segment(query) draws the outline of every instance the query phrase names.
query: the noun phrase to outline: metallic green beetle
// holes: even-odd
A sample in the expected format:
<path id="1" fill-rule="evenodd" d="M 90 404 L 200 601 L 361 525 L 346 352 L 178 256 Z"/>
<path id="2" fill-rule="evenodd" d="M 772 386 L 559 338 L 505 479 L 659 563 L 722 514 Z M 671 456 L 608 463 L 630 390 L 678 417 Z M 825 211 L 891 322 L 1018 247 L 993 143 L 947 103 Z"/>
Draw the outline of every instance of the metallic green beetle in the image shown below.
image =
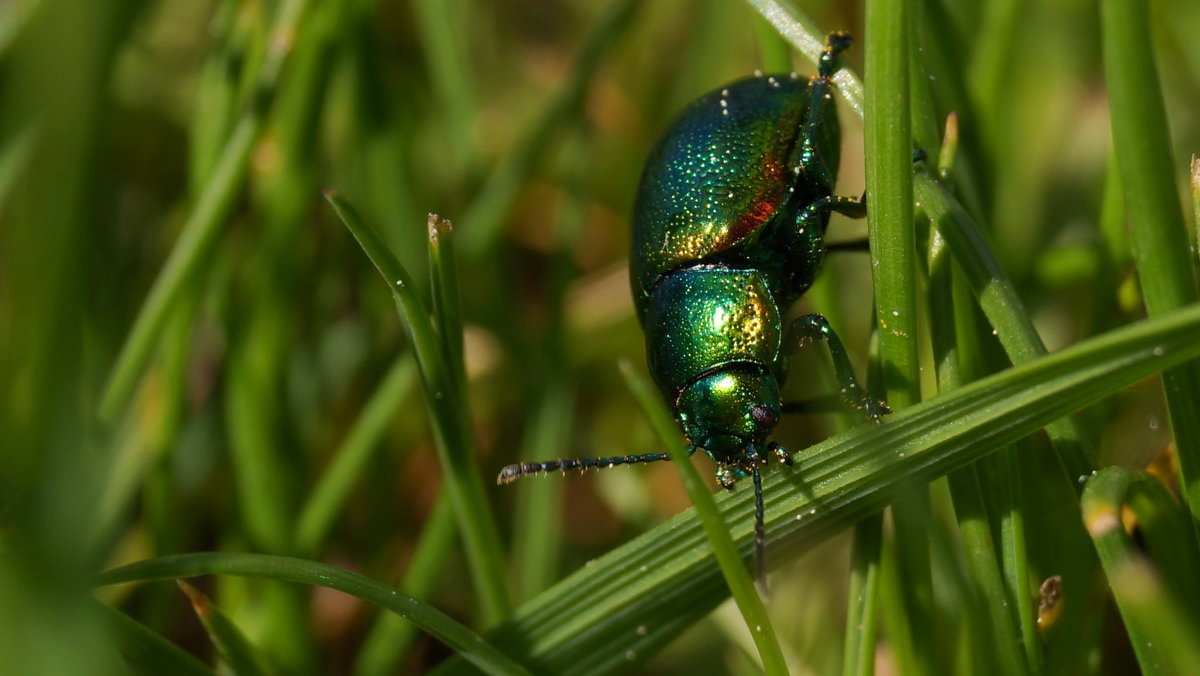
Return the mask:
<path id="1" fill-rule="evenodd" d="M 857 217 L 865 215 L 864 201 L 831 194 L 838 162 L 840 136 L 831 97 L 837 55 L 849 45 L 848 33 L 830 34 L 816 76 L 802 81 L 794 75 L 756 75 L 705 95 L 690 105 L 664 134 L 646 161 L 635 207 L 630 271 L 635 305 L 645 334 L 650 372 L 689 440 L 689 454 L 700 447 L 718 463 L 717 480 L 728 490 L 745 475 L 753 478 L 756 501 L 756 569 L 763 578 L 763 508 L 760 470 L 772 456 L 790 465 L 790 453 L 767 438 L 782 414 L 780 388 L 786 376 L 788 354 L 798 347 L 821 338 L 829 345 L 845 399 L 876 422 L 891 410 L 859 387 L 843 346 L 822 315 L 804 315 L 784 329 L 784 313 L 812 284 L 825 252 L 823 237 L 831 211 Z M 665 452 L 603 458 L 570 459 L 512 465 L 502 469 L 497 483 L 507 483 L 526 475 L 669 459 Z"/>

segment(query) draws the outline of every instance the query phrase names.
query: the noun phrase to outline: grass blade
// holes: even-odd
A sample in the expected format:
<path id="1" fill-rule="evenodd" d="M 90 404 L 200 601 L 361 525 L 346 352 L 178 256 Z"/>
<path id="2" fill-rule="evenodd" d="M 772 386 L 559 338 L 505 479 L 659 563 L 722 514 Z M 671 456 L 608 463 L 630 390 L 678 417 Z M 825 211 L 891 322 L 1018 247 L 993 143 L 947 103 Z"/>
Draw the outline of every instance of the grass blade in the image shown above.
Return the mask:
<path id="1" fill-rule="evenodd" d="M 355 573 L 306 559 L 246 553 L 196 553 L 164 557 L 139 562 L 107 571 L 97 578 L 96 584 L 101 586 L 128 582 L 186 578 L 202 575 L 232 575 L 256 577 L 335 589 L 380 606 L 410 620 L 460 654 L 474 666 L 490 674 L 524 674 L 528 672 L 479 636 L 438 610 L 388 586 Z"/>
<path id="2" fill-rule="evenodd" d="M 341 507 L 353 488 L 355 482 L 366 468 L 374 452 L 379 449 L 379 443 L 392 419 L 410 391 L 416 376 L 416 369 L 411 355 L 405 354 L 397 358 L 362 410 L 337 450 L 299 514 L 295 535 L 298 551 L 310 554 L 317 552 L 328 534 Z"/>
<path id="3" fill-rule="evenodd" d="M 220 609 L 215 607 L 210 598 L 195 587 L 181 580 L 177 580 L 178 587 L 187 595 L 195 613 L 230 671 L 237 676 L 262 676 L 268 673 L 254 647 L 237 626 Z"/>
<path id="4" fill-rule="evenodd" d="M 1200 594 L 1194 573 L 1200 560 L 1188 523 L 1178 505 L 1159 479 L 1143 471 L 1111 465 L 1101 470 L 1089 480 L 1081 499 L 1083 519 L 1102 562 L 1139 664 L 1145 674 L 1193 673 L 1200 663 L 1200 650 L 1196 650 L 1194 638 L 1173 645 L 1183 627 L 1195 627 L 1195 610 Z M 1132 508 L 1159 569 L 1154 571 L 1125 529 L 1122 519 L 1125 507 Z M 1175 631 L 1164 630 L 1165 625 L 1175 626 Z M 1186 664 L 1191 668 L 1177 669 Z"/>
<path id="5" fill-rule="evenodd" d="M 400 584 L 400 589 L 417 598 L 427 598 L 444 571 L 446 559 L 456 539 L 454 515 L 448 500 L 443 493 L 438 500 L 424 527 Z M 381 613 L 367 634 L 354 666 L 356 676 L 386 676 L 400 671 L 403 657 L 414 637 L 415 626 L 400 616 L 390 613 Z"/>
<path id="6" fill-rule="evenodd" d="M 839 532 L 890 503 L 901 488 L 928 481 L 984 457 L 991 452 L 1143 378 L 1200 354 L 1200 343 L 1193 338 L 1200 329 L 1200 306 L 1193 306 L 1159 318 L 1142 321 L 972 383 L 891 415 L 883 425 L 864 425 L 798 453 L 794 470 L 769 473 L 763 485 L 774 507 L 768 524 L 772 545 L 772 561 L 778 563 Z M 524 606 L 512 620 L 488 634 L 497 645 L 512 646 L 515 656 L 537 672 L 604 673 L 625 668 L 629 659 L 660 647 L 726 598 L 723 579 L 715 566 L 703 530 L 688 511 L 596 560 Z M 745 491 L 718 497 L 716 502 L 735 542 L 746 548 L 752 540 L 752 525 L 743 516 L 751 511 L 752 495 Z M 460 673 L 461 662 L 453 661 L 442 673 Z"/>
<path id="7" fill-rule="evenodd" d="M 437 445 L 446 479 L 447 490 L 462 529 L 473 579 L 480 595 L 486 624 L 491 624 L 510 614 L 511 602 L 502 576 L 503 560 L 497 527 L 486 500 L 478 468 L 473 458 L 471 437 L 467 425 L 468 414 L 465 401 L 465 383 L 454 383 L 455 376 L 434 328 L 433 319 L 416 293 L 411 277 L 373 231 L 366 226 L 351 205 L 330 190 L 326 196 L 338 215 L 357 240 L 391 289 L 402 318 L 411 336 L 434 425 Z"/>
<path id="8" fill-rule="evenodd" d="M 1147 312 L 1152 316 L 1197 301 L 1196 276 L 1176 187 L 1168 124 L 1152 47 L 1147 4 L 1133 0 L 1104 0 L 1101 5 L 1105 70 L 1109 93 L 1114 146 L 1132 238 L 1134 255 Z M 1198 534 L 1200 530 L 1200 415 L 1200 363 L 1182 365 L 1163 374 L 1163 385 L 1178 455 L 1184 493 Z"/>
<path id="9" fill-rule="evenodd" d="M 270 48 L 264 60 L 255 95 L 230 134 L 216 166 L 193 207 L 178 239 L 138 313 L 105 385 L 98 409 L 100 420 L 111 423 L 128 400 L 137 379 L 148 362 L 172 308 L 178 301 L 188 281 L 198 270 L 207 252 L 213 245 L 235 198 L 242 189 L 251 151 L 263 128 L 272 97 L 291 50 L 298 26 L 307 7 L 307 0 L 289 0 L 281 6 L 269 40 Z"/>
<path id="10" fill-rule="evenodd" d="M 940 183 L 923 171 L 918 171 L 914 183 L 915 197 L 921 208 L 945 238 L 966 279 L 1012 363 L 1021 364 L 1046 353 L 1046 349 L 1014 286 L 1000 265 L 980 228 L 966 211 Z M 1070 478 L 1087 475 L 1093 466 L 1082 446 L 1082 435 L 1071 418 L 1050 422 L 1047 431 Z M 1073 480 L 1071 486 L 1079 486 Z"/>
<path id="11" fill-rule="evenodd" d="M 181 676 L 213 676 L 214 671 L 192 656 L 140 623 L 121 612 L 97 601 L 96 606 L 100 607 L 119 650 L 126 659 L 132 673 L 149 675 L 166 674 L 177 674 Z"/>
<path id="12" fill-rule="evenodd" d="M 876 0 L 866 4 L 866 89 L 865 96 L 866 192 L 876 324 L 879 328 L 879 352 L 886 400 L 894 410 L 901 410 L 921 400 L 917 339 L 919 335 L 916 284 L 916 253 L 912 177 L 912 106 L 910 102 L 910 34 L 913 23 L 908 0 Z M 933 598 L 928 528 L 931 512 L 928 497 L 915 488 L 913 494 L 904 497 L 893 509 L 896 537 L 893 545 L 904 594 L 893 598 L 903 601 L 906 612 L 890 612 L 884 616 L 908 625 L 903 629 L 889 622 L 893 635 L 890 643 L 904 672 L 927 673 L 934 669 L 932 605 Z"/>

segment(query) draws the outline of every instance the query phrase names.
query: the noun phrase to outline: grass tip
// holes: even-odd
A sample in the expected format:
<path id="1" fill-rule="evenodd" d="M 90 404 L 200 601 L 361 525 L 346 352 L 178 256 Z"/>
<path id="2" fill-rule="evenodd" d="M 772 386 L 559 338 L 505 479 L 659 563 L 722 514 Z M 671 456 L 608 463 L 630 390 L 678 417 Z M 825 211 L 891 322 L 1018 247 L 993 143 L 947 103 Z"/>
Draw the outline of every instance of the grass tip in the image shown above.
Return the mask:
<path id="1" fill-rule="evenodd" d="M 429 238 L 434 241 L 443 235 L 450 234 L 453 230 L 453 224 L 451 220 L 443 217 L 435 213 L 429 212 L 427 218 L 427 226 Z"/>
<path id="2" fill-rule="evenodd" d="M 212 606 L 211 602 L 205 594 L 195 587 L 182 579 L 176 579 L 176 584 L 187 596 L 197 616 L 203 619 L 212 616 Z"/>

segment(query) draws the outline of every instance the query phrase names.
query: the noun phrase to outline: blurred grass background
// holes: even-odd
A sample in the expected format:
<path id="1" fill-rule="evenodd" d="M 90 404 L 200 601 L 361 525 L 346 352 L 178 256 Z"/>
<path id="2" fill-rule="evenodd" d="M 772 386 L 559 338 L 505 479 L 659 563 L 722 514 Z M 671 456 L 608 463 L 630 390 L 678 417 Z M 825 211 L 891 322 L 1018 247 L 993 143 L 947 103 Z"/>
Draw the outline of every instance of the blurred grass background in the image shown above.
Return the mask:
<path id="1" fill-rule="evenodd" d="M 631 206 L 641 163 L 658 133 L 688 100 L 782 57 L 751 5 L 731 0 L 482 3 L 470 1 L 9 0 L 0 7 L 0 412 L 3 541 L 0 565 L 0 656 L 26 673 L 121 672 L 105 620 L 89 601 L 90 575 L 118 563 L 179 552 L 248 551 L 309 557 L 396 584 L 480 631 L 508 611 L 480 597 L 439 487 L 442 474 L 408 338 L 376 273 L 320 195 L 329 186 L 352 201 L 426 291 L 426 214 L 433 211 L 454 221 L 471 433 L 505 556 L 494 572 L 518 605 L 585 563 L 690 504 L 668 464 L 492 488 L 493 473 L 516 459 L 641 453 L 662 448 L 615 367 L 620 358 L 645 363 L 625 274 Z M 931 82 L 939 110 L 959 112 L 961 199 L 984 225 L 1051 351 L 1142 316 L 1114 173 L 1097 6 L 1081 0 L 976 3 L 918 3 L 942 30 L 916 39 L 958 69 L 955 82 Z M 280 673 L 415 673 L 446 657 L 446 648 L 386 620 L 352 596 L 267 581 L 219 578 L 200 585 Z M 771 615 L 797 666 L 830 674 L 842 663 L 849 534 L 818 547 L 774 576 Z M 1154 3 L 1152 30 L 1183 200 L 1186 159 L 1199 145 L 1200 4 L 1176 0 Z M 1170 436 L 1157 383 L 1149 382 L 1084 413 L 1101 464 L 1146 465 L 1162 454 Z M 1121 637 L 1119 618 L 1087 582 L 1072 590 L 1069 612 L 1091 621 L 1047 638 L 1047 663 L 1071 671 L 1122 672 L 1134 659 Z M 1025 484 L 1030 564 L 1037 582 L 1094 557 L 1076 508 L 1036 477 Z M 712 669 L 752 674 L 749 641 L 728 603 L 638 668 L 648 674 Z M 864 367 L 872 315 L 867 257 L 848 253 L 829 260 L 817 299 Z M 184 593 L 163 583 L 102 592 L 103 600 L 206 660 L 213 650 Z M 839 100 L 845 144 L 838 192 L 863 191 L 862 124 Z M 863 8 L 857 3 L 797 2 L 821 29 L 863 34 Z M 833 434 L 837 421 L 814 414 L 785 421 L 777 438 L 795 450 Z M 959 611 L 947 570 L 934 569 L 938 624 L 951 625 Z M 866 226 L 834 218 L 831 239 L 861 238 Z M 801 355 L 793 373 L 824 369 L 824 359 Z M 795 377 L 792 396 L 811 397 L 811 378 Z M 799 55 L 784 54 L 798 72 L 813 72 Z M 844 56 L 861 73 L 861 45 Z"/>

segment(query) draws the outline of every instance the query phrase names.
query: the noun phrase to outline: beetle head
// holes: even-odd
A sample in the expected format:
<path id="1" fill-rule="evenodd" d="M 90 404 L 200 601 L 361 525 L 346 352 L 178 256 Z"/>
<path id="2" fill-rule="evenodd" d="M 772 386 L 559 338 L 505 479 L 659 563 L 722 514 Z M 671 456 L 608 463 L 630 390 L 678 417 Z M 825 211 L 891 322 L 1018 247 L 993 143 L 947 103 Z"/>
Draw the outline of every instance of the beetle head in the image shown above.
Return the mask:
<path id="1" fill-rule="evenodd" d="M 778 387 L 775 378 L 758 367 L 730 367 L 709 373 L 686 386 L 679 396 L 677 408 L 685 433 L 694 445 L 702 448 L 718 462 L 736 461 L 751 445 L 762 444 L 779 419 L 781 410 Z"/>

